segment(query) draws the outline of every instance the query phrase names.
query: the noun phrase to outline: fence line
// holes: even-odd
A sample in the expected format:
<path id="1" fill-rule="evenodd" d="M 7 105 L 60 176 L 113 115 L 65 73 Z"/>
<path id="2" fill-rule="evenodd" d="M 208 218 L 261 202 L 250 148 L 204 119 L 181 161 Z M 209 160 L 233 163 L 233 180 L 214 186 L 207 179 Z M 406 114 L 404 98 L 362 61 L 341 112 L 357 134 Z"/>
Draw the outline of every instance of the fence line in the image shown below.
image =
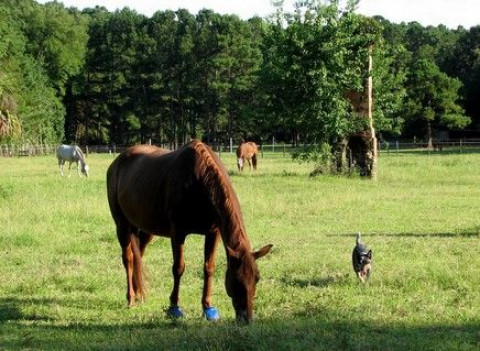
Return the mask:
<path id="1" fill-rule="evenodd" d="M 8 157 L 17 156 L 15 157 L 25 156 L 46 155 L 55 153 L 56 145 L 45 144 L 41 145 L 21 144 L 14 144 L 12 145 L 0 145 L 0 157 Z"/>
<path id="2" fill-rule="evenodd" d="M 378 149 L 380 153 L 395 153 L 424 151 L 425 152 L 461 152 L 480 152 L 480 140 L 461 140 L 440 142 L 434 143 L 434 150 L 428 150 L 425 143 L 412 142 L 384 141 L 380 142 Z M 0 145 L 0 157 L 15 157 L 45 155 L 54 154 L 58 145 L 48 144 L 41 145 L 21 144 L 16 144 L 12 145 Z M 269 154 L 273 153 L 285 157 L 289 156 L 296 151 L 300 151 L 305 147 L 304 145 L 296 147 L 291 144 L 279 143 L 272 143 L 270 144 L 264 144 L 260 145 L 260 152 L 263 157 L 265 153 Z M 126 149 L 129 145 L 79 145 L 86 154 L 93 153 L 111 153 L 116 154 L 121 152 Z M 215 144 L 211 147 L 220 154 L 225 153 L 235 153 L 236 147 L 234 148 L 229 144 Z M 158 145 L 169 150 L 175 147 L 172 144 L 166 144 Z"/>

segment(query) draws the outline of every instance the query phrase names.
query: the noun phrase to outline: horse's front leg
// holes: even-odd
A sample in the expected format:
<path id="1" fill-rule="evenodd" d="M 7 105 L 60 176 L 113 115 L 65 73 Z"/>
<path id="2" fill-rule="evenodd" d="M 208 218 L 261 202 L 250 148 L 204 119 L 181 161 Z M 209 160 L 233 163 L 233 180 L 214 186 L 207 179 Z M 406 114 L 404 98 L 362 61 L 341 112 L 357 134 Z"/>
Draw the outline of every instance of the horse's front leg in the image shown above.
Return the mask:
<path id="1" fill-rule="evenodd" d="M 215 269 L 215 261 L 217 248 L 220 236 L 218 229 L 214 229 L 211 233 L 207 234 L 205 238 L 204 255 L 204 282 L 202 298 L 202 305 L 205 316 L 207 320 L 219 320 L 219 314 L 217 309 L 211 305 L 212 285 L 212 280 Z"/>
<path id="2" fill-rule="evenodd" d="M 60 173 L 63 178 L 64 175 L 64 162 L 60 160 L 59 161 L 59 167 Z"/>
<path id="3" fill-rule="evenodd" d="M 171 242 L 173 257 L 172 273 L 174 282 L 172 292 L 170 296 L 170 307 L 168 313 L 170 316 L 175 318 L 184 317 L 184 313 L 178 304 L 179 300 L 180 284 L 181 278 L 183 274 L 185 269 L 184 254 L 184 237 L 177 239 L 173 234 Z"/>

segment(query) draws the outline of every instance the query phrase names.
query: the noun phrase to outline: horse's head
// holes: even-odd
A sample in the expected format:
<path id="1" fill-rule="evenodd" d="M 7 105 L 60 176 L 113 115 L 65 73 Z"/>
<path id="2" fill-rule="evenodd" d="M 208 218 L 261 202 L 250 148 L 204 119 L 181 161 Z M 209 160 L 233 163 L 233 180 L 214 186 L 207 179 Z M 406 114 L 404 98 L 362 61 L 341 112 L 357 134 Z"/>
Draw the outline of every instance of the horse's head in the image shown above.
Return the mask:
<path id="1" fill-rule="evenodd" d="M 88 173 L 89 169 L 88 165 L 84 163 L 83 165 L 82 163 L 81 172 L 87 177 L 88 177 Z"/>
<path id="2" fill-rule="evenodd" d="M 243 166 L 243 160 L 240 156 L 238 159 L 237 157 L 237 165 L 239 170 L 242 170 Z"/>
<path id="3" fill-rule="evenodd" d="M 248 323 L 253 319 L 253 301 L 255 297 L 256 285 L 261 277 L 256 263 L 257 259 L 266 255 L 270 250 L 273 245 L 268 245 L 255 252 L 241 252 L 235 251 L 227 247 L 228 255 L 228 264 L 225 283 L 227 294 L 231 297 L 237 320 Z"/>

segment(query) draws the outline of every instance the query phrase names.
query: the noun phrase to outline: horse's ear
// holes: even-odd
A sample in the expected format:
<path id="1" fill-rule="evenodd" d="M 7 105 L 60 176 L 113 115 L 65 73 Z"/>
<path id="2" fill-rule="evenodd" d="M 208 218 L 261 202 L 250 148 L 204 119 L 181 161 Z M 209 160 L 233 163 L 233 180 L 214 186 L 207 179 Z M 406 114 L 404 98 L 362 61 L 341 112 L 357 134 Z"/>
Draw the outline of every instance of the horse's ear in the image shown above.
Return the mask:
<path id="1" fill-rule="evenodd" d="M 273 246 L 273 244 L 271 244 L 264 246 L 264 247 L 257 251 L 252 253 L 252 254 L 256 260 L 264 256 L 270 251 Z"/>
<path id="2" fill-rule="evenodd" d="M 229 255 L 230 256 L 234 258 L 240 259 L 240 255 L 239 252 L 235 251 L 232 249 L 227 245 L 226 248 Z"/>

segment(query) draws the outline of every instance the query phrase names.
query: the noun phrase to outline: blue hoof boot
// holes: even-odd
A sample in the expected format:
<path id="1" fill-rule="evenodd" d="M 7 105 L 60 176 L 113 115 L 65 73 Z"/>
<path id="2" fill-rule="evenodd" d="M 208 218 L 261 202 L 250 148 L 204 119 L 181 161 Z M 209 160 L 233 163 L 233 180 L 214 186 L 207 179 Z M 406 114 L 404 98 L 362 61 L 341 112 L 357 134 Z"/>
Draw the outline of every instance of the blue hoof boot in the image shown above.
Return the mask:
<path id="1" fill-rule="evenodd" d="M 174 318 L 181 318 L 185 317 L 185 315 L 182 309 L 178 306 L 173 306 L 169 308 L 167 312 L 168 316 Z"/>
<path id="2" fill-rule="evenodd" d="M 204 313 L 205 317 L 208 321 L 215 321 L 220 319 L 219 313 L 217 308 L 213 307 L 208 307 L 204 309 Z"/>

